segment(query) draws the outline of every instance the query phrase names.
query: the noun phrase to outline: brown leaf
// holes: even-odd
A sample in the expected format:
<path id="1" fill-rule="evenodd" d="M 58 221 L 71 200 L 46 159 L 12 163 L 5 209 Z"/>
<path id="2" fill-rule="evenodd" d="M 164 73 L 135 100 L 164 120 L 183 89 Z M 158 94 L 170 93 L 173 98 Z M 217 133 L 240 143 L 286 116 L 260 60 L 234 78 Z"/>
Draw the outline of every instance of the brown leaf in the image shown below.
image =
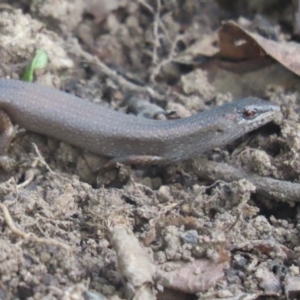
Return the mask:
<path id="1" fill-rule="evenodd" d="M 252 33 L 240 27 L 232 21 L 225 23 L 219 32 L 220 42 L 220 51 L 217 55 L 220 57 L 235 60 L 247 60 L 259 58 L 268 55 L 293 72 L 298 75 L 300 75 L 300 44 L 293 42 L 275 41 L 267 39 L 255 33 Z"/>
<path id="2" fill-rule="evenodd" d="M 193 65 L 195 61 L 196 62 L 198 58 L 202 56 L 211 57 L 215 55 L 219 50 L 217 46 L 218 37 L 216 33 L 212 33 L 214 34 L 207 35 L 202 37 L 197 41 L 190 46 L 184 51 L 176 56 L 173 60 L 173 61 L 184 64 L 189 65 Z"/>
<path id="3" fill-rule="evenodd" d="M 224 274 L 223 270 L 229 267 L 227 263 L 215 263 L 206 259 L 199 259 L 192 262 L 171 262 L 163 265 L 157 272 L 158 283 L 165 287 L 187 293 L 192 293 L 192 294 L 205 291 L 209 289 L 210 287 L 214 287 L 221 278 L 223 278 Z M 169 272 L 162 270 L 162 268 L 164 269 L 168 268 Z"/>
<path id="4" fill-rule="evenodd" d="M 224 23 L 219 32 L 219 42 L 220 52 L 216 55 L 219 57 L 237 61 L 244 60 L 248 60 L 255 59 L 266 55 L 264 53 L 252 37 L 247 34 L 243 29 L 233 22 Z"/>

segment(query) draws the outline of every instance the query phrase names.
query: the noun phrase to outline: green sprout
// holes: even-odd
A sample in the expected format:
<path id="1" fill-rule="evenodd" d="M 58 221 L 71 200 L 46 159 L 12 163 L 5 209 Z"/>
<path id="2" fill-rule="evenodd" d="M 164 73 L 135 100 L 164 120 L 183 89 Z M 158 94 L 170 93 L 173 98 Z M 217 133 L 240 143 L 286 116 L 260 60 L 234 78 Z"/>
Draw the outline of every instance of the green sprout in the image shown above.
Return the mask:
<path id="1" fill-rule="evenodd" d="M 43 49 L 39 49 L 31 62 L 27 67 L 22 79 L 25 81 L 30 82 L 34 81 L 33 80 L 33 75 L 35 70 L 44 68 L 47 64 L 48 60 L 48 57 L 46 53 Z"/>

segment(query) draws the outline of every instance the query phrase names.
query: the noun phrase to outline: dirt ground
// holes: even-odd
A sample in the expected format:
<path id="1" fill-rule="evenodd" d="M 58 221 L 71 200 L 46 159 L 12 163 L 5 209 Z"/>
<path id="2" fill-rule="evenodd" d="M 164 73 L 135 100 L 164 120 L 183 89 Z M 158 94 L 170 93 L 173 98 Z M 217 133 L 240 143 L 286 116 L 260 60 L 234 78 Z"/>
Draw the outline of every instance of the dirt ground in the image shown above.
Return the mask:
<path id="1" fill-rule="evenodd" d="M 282 111 L 274 121 L 221 149 L 216 149 L 197 159 L 165 166 L 124 166 L 105 172 L 100 169 L 107 160 L 56 140 L 15 127 L 17 133 L 8 152 L 10 167 L 1 169 L 0 239 L 0 299 L 161 299 L 165 300 L 210 299 L 300 299 L 300 243 L 299 228 L 300 176 L 299 74 L 267 55 L 263 60 L 232 55 L 230 60 L 219 53 L 220 44 L 217 37 L 223 21 L 232 20 L 242 27 L 278 44 L 292 40 L 299 41 L 297 1 L 270 0 L 266 1 L 146 0 L 18 0 L 0 1 L 0 77 L 20 79 L 38 49 L 44 49 L 49 61 L 46 67 L 35 72 L 35 81 L 124 112 L 137 109 L 139 114 L 165 118 L 175 113 L 177 117 L 184 117 L 239 98 L 254 95 L 281 105 Z"/>

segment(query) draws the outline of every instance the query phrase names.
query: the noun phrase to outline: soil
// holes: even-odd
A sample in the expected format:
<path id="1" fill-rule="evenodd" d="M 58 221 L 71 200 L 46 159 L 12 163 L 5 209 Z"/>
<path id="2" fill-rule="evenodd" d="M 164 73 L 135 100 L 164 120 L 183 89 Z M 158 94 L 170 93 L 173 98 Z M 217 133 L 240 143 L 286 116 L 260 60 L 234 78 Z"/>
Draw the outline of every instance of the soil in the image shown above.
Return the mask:
<path id="1" fill-rule="evenodd" d="M 281 105 L 283 113 L 273 122 L 221 149 L 216 149 L 195 160 L 163 166 L 122 166 L 107 172 L 99 171 L 107 160 L 51 138 L 26 131 L 16 126 L 16 135 L 8 152 L 9 166 L 1 169 L 0 252 L 0 299 L 299 299 L 300 264 L 299 209 L 300 194 L 291 194 L 298 186 L 300 171 L 299 161 L 300 149 L 299 125 L 300 95 L 297 89 L 298 77 L 278 64 L 242 73 L 220 69 L 216 63 L 219 59 L 210 46 L 207 55 L 187 51 L 195 42 L 214 38 L 223 21 L 246 19 L 251 22 L 258 14 L 276 24 L 282 39 L 292 37 L 293 7 L 289 1 L 208 1 L 85 0 L 1 1 L 0 8 L 0 78 L 21 79 L 25 69 L 40 48 L 48 54 L 47 67 L 35 71 L 34 81 L 71 93 L 100 105 L 125 112 L 130 103 L 144 103 L 147 115 L 159 118 L 184 117 L 240 97 L 256 95 Z M 231 179 L 221 176 L 214 179 L 199 169 L 207 164 L 207 160 L 214 162 L 214 167 L 226 164 L 253 176 Z M 276 194 L 262 191 L 258 182 L 264 182 L 265 177 L 295 184 Z M 272 187 L 267 184 L 263 187 L 267 190 Z"/>

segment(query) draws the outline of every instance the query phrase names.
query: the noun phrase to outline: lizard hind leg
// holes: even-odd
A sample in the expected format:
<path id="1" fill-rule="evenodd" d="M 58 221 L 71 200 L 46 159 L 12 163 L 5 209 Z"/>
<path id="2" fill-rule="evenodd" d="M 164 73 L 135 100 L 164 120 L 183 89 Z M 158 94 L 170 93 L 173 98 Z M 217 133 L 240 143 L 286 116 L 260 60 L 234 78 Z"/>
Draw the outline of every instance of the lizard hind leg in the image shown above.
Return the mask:
<path id="1" fill-rule="evenodd" d="M 14 128 L 10 118 L 7 113 L 0 109 L 0 155 L 4 155 L 8 149 L 14 136 Z"/>
<path id="2" fill-rule="evenodd" d="M 11 171 L 14 165 L 14 161 L 7 156 L 6 153 L 10 145 L 13 138 L 14 138 L 15 134 L 14 128 L 10 118 L 6 112 L 1 109 L 0 110 L 0 167 L 1 167 L 6 171 Z"/>

